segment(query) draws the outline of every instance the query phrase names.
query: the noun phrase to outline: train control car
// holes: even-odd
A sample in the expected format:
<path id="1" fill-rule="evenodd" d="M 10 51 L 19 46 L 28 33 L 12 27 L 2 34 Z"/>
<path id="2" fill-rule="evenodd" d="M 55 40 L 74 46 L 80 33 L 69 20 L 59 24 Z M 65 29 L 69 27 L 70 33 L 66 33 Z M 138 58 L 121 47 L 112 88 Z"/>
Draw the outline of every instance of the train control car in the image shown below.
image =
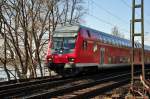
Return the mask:
<path id="1" fill-rule="evenodd" d="M 52 70 L 61 75 L 66 74 L 75 74 L 79 73 L 83 71 L 90 71 L 99 69 L 116 68 L 120 68 L 125 66 L 129 66 L 131 62 L 131 43 L 129 40 L 118 37 L 99 31 L 83 26 L 79 25 L 74 25 L 76 26 L 65 26 L 60 28 L 56 28 L 56 29 L 53 34 L 52 39 L 49 43 L 48 49 L 46 57 L 47 62 L 47 66 Z M 140 43 L 135 43 L 135 47 L 136 47 L 134 60 L 136 64 L 140 64 L 141 60 L 141 53 L 140 49 L 141 45 Z M 145 46 L 145 63 L 150 63 L 150 48 L 149 46 Z"/>

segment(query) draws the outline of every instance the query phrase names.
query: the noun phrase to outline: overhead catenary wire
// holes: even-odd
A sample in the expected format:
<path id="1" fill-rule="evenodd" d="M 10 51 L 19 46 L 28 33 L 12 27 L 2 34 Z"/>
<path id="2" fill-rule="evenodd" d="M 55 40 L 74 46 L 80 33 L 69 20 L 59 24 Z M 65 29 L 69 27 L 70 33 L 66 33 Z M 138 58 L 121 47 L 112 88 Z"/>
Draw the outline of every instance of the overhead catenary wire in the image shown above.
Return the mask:
<path id="1" fill-rule="evenodd" d="M 102 10 L 108 14 L 112 17 L 113 17 L 119 21 L 120 22 L 127 24 L 130 24 L 128 23 L 130 22 L 126 21 L 120 17 L 113 13 L 107 9 L 106 9 L 100 5 L 94 2 L 96 1 L 92 0 L 91 1 L 91 3 L 98 7 L 101 11 Z M 99 17 L 92 15 L 88 13 L 89 15 L 89 16 L 93 17 L 99 21 L 100 21 L 104 23 L 112 26 L 114 27 L 117 26 L 109 22 L 99 18 Z M 124 31 L 124 33 L 130 33 L 129 30 L 122 28 L 119 27 L 119 30 Z"/>
<path id="2" fill-rule="evenodd" d="M 125 0 L 120 0 L 125 6 L 130 8 L 131 10 L 132 8 L 132 6 L 128 4 Z M 150 25 L 150 21 L 149 20 L 145 18 L 146 23 Z M 144 14 L 149 17 L 149 15 L 145 13 Z M 136 13 L 139 15 L 140 15 L 140 13 Z"/>
<path id="3" fill-rule="evenodd" d="M 114 14 L 110 11 L 107 9 L 106 9 L 99 4 L 96 3 L 92 0 L 91 1 L 92 3 L 100 9 L 104 11 L 108 14 L 110 15 L 121 22 L 128 24 L 129 24 L 129 23 L 120 17 L 115 14 Z"/>
<path id="4" fill-rule="evenodd" d="M 125 0 L 121 0 L 123 4 L 127 6 L 128 7 L 132 8 Z"/>
<path id="5" fill-rule="evenodd" d="M 131 9 L 132 9 L 132 6 L 127 3 L 126 0 L 121 0 L 122 3 L 127 7 Z M 150 21 L 146 19 L 145 18 L 145 22 L 148 24 L 146 25 L 150 25 Z M 147 15 L 145 16 L 150 16 L 145 13 L 143 13 Z M 140 13 L 136 13 L 139 15 L 140 15 Z M 146 35 L 144 36 L 147 36 L 147 32 Z"/>
<path id="6" fill-rule="evenodd" d="M 90 16 L 101 22 L 114 27 L 115 26 L 117 25 L 114 25 L 114 24 L 100 18 L 91 14 L 87 13 L 85 14 L 89 16 Z M 129 33 L 129 31 L 123 28 L 120 28 L 120 30 L 124 31 L 126 34 L 126 32 Z"/>

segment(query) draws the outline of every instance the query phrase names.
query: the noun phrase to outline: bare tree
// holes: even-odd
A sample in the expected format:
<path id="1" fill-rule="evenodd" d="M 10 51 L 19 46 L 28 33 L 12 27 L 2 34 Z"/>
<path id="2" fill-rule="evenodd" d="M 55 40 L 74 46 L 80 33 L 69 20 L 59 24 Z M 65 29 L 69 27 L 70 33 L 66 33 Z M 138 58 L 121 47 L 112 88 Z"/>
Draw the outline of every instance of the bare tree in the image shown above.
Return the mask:
<path id="1" fill-rule="evenodd" d="M 0 33 L 2 33 L 2 27 L 4 26 L 3 30 L 4 34 L 3 32 L 4 36 L 3 34 L 4 40 L 4 60 L 0 59 L 1 61 L 4 65 L 4 70 L 6 73 L 8 79 L 10 82 L 10 75 L 6 66 L 7 61 L 6 48 L 6 42 L 7 42 L 5 28 L 5 23 L 3 23 L 3 17 L 2 12 L 2 8 L 4 1 L 1 1 L 0 4 Z"/>
<path id="2" fill-rule="evenodd" d="M 119 37 L 124 38 L 124 35 L 120 33 L 119 28 L 116 26 L 115 25 L 112 29 L 112 32 L 111 33 L 115 36 Z"/>
<path id="3" fill-rule="evenodd" d="M 27 74 L 29 70 L 30 77 L 37 77 L 37 74 L 36 70 L 39 66 L 41 76 L 43 76 L 42 63 L 41 61 L 43 57 L 43 55 L 42 55 L 44 51 L 43 49 L 47 43 L 50 37 L 55 29 L 57 25 L 65 25 L 66 23 L 70 23 L 70 24 L 74 23 L 78 23 L 81 16 L 83 16 L 84 11 L 82 7 L 82 0 L 5 0 L 5 4 L 2 8 L 2 19 L 6 26 L 7 40 L 6 44 L 11 55 L 10 55 L 12 60 L 12 64 L 15 68 L 17 72 L 19 78 L 27 78 Z M 2 35 L 3 38 L 4 36 L 4 32 L 1 32 L 0 35 Z"/>

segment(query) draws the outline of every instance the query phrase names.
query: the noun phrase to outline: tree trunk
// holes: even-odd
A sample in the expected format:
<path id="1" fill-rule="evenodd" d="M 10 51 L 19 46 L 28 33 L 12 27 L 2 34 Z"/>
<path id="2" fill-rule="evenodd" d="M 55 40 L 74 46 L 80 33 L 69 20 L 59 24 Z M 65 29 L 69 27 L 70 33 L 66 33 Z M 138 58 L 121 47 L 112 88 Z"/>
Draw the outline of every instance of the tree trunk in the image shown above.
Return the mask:
<path id="1" fill-rule="evenodd" d="M 6 49 L 7 51 L 6 46 L 6 36 L 5 27 L 5 23 L 4 25 L 4 58 L 5 56 L 4 63 L 4 69 L 6 73 L 8 80 L 9 82 L 10 80 L 10 75 L 8 71 L 6 66 L 7 62 L 7 56 Z"/>

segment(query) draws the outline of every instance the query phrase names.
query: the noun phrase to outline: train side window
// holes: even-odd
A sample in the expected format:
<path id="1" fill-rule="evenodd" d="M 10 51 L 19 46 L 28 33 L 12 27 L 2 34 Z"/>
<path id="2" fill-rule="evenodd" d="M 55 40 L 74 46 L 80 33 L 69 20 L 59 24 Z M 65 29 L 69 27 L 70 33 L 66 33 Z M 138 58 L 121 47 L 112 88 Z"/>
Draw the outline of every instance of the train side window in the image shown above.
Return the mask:
<path id="1" fill-rule="evenodd" d="M 87 48 L 87 40 L 86 42 L 84 39 L 83 44 L 82 46 L 85 51 Z"/>
<path id="2" fill-rule="evenodd" d="M 95 41 L 93 48 L 93 52 L 96 52 L 98 50 L 97 43 Z"/>
<path id="3" fill-rule="evenodd" d="M 108 63 L 111 64 L 112 62 L 112 57 L 109 56 L 108 59 Z"/>

